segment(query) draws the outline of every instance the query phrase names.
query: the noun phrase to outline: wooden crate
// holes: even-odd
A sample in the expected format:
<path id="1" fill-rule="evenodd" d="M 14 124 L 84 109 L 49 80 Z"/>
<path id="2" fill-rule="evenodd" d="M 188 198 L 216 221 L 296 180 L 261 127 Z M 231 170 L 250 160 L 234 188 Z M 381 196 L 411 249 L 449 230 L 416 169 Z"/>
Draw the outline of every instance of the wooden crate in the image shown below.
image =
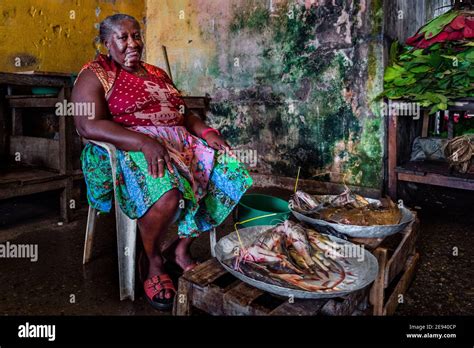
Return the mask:
<path id="1" fill-rule="evenodd" d="M 398 306 L 399 296 L 405 294 L 415 274 L 416 267 L 419 260 L 419 255 L 416 251 L 416 242 L 419 230 L 419 222 L 414 211 L 415 220 L 403 231 L 395 235 L 382 239 L 372 239 L 354 238 L 350 240 L 355 243 L 361 244 L 377 258 L 379 266 L 379 272 L 372 286 L 342 298 L 323 300 L 304 300 L 294 299 L 294 303 L 290 303 L 288 298 L 284 298 L 267 293 L 240 281 L 225 270 L 215 258 L 200 265 L 190 272 L 185 273 L 179 280 L 177 297 L 173 311 L 173 315 L 191 315 L 194 308 L 212 315 L 364 315 L 369 313 L 375 315 L 392 315 Z"/>
<path id="2" fill-rule="evenodd" d="M 358 239 L 352 241 L 364 244 L 374 255 L 377 258 L 379 266 L 379 272 L 377 277 L 372 286 L 370 293 L 370 302 L 373 307 L 373 315 L 392 315 L 395 311 L 399 303 L 400 295 L 404 296 L 410 284 L 414 277 L 417 264 L 419 260 L 419 255 L 416 251 L 416 245 L 419 229 L 419 221 L 415 215 L 415 220 L 403 231 L 396 235 L 379 240 L 375 239 L 369 240 Z M 393 238 L 399 238 L 394 245 Z"/>
<path id="3" fill-rule="evenodd" d="M 310 300 L 294 299 L 277 296 L 253 287 L 239 280 L 224 269 L 216 259 L 212 258 L 191 271 L 184 274 L 179 280 L 178 288 L 173 310 L 173 315 L 192 315 L 195 309 L 210 315 L 263 315 L 278 316 L 282 315 L 297 316 L 328 315 L 365 315 L 368 307 L 368 287 L 343 298 L 316 300 Z"/>

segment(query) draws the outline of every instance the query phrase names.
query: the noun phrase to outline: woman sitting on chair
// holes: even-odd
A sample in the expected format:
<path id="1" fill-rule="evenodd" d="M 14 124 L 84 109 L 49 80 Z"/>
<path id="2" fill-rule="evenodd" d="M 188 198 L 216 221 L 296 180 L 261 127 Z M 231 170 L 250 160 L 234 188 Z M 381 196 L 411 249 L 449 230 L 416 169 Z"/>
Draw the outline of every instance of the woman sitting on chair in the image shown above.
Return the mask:
<path id="1" fill-rule="evenodd" d="M 88 139 L 110 143 L 117 147 L 117 173 L 116 178 L 118 203 L 126 215 L 138 221 L 138 226 L 148 262 L 148 269 L 143 272 L 145 296 L 154 308 L 167 310 L 171 307 L 176 291 L 171 280 L 164 270 L 164 257 L 186 272 L 197 265 L 190 256 L 189 249 L 193 238 L 223 222 L 252 183 L 252 179 L 242 164 L 229 155 L 230 147 L 222 137 L 218 130 L 208 127 L 199 117 L 186 110 L 184 102 L 168 75 L 161 69 L 140 60 L 144 45 L 138 20 L 122 13 L 105 18 L 100 25 L 100 40 L 108 50 L 108 55 L 99 55 L 97 59 L 85 65 L 79 74 L 72 93 L 72 103 L 91 103 L 95 108 L 95 117 L 75 116 L 75 124 L 80 135 Z M 100 211 L 110 212 L 113 194 L 112 172 L 106 150 L 89 142 L 84 148 L 81 158 L 89 204 Z M 178 221 L 179 240 L 163 258 L 160 252 L 160 240 L 170 225 Z"/>

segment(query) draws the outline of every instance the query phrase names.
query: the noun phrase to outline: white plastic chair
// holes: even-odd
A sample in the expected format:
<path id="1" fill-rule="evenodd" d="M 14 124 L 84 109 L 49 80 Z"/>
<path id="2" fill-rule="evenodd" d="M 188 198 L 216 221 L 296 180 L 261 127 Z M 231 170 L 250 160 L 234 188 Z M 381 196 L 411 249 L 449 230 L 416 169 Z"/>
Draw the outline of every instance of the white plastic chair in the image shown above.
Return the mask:
<path id="1" fill-rule="evenodd" d="M 115 180 L 113 180 L 116 221 L 117 240 L 119 275 L 120 297 L 120 301 L 128 298 L 134 301 L 135 293 L 135 267 L 137 221 L 128 217 L 121 209 L 116 198 L 116 187 Z M 93 208 L 89 206 L 84 247 L 83 264 L 89 263 L 91 256 L 93 239 L 96 225 L 97 209 Z M 85 140 L 104 148 L 108 152 L 111 164 L 113 178 L 116 178 L 116 168 L 117 164 L 116 149 L 113 144 L 91 140 Z M 215 257 L 216 235 L 216 228 L 212 228 L 210 235 L 211 256 Z"/>
<path id="2" fill-rule="evenodd" d="M 117 164 L 116 149 L 113 144 L 91 140 L 86 140 L 102 147 L 107 150 L 110 159 L 113 181 L 116 222 L 118 260 L 120 295 L 120 300 L 129 299 L 134 301 L 135 293 L 135 266 L 137 221 L 128 217 L 121 209 L 118 203 L 116 192 L 116 183 L 115 183 Z M 96 225 L 96 218 L 98 213 L 97 209 L 93 208 L 89 205 L 84 248 L 83 265 L 90 261 L 94 234 Z"/>

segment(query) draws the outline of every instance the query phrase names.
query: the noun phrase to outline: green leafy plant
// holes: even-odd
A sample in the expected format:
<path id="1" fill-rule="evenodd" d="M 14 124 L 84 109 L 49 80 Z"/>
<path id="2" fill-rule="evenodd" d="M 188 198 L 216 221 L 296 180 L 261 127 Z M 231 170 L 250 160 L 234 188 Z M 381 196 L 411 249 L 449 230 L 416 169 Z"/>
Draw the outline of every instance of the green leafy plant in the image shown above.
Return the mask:
<path id="1" fill-rule="evenodd" d="M 391 99 L 404 99 L 420 103 L 424 107 L 431 107 L 430 114 L 440 110 L 445 110 L 452 104 L 454 99 L 474 96 L 474 48 L 472 42 L 464 43 L 446 42 L 433 45 L 427 49 L 414 49 L 407 46 L 403 47 L 397 41 L 392 46 L 390 51 L 391 63 L 384 73 L 384 92 L 379 95 L 377 99 L 384 97 Z"/>
<path id="2" fill-rule="evenodd" d="M 391 99 L 405 99 L 413 102 L 419 102 L 421 106 L 430 108 L 430 114 L 446 109 L 452 104 L 454 99 L 474 96 L 474 25 L 474 11 L 465 11 L 451 10 L 427 23 L 419 29 L 415 35 L 407 39 L 407 46 L 403 46 L 396 42 L 392 44 L 390 51 L 390 63 L 385 72 L 384 79 L 384 92 L 379 95 L 377 99 L 384 97 Z"/>

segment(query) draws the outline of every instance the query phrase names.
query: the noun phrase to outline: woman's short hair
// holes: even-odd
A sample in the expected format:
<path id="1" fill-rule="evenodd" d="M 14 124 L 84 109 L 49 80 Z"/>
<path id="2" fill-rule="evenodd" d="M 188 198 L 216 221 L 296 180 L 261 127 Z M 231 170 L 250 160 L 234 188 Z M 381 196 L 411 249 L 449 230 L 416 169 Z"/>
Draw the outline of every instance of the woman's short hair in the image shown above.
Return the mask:
<path id="1" fill-rule="evenodd" d="M 111 34 L 112 34 L 114 26 L 118 24 L 120 22 L 124 20 L 128 20 L 132 21 L 139 27 L 141 26 L 135 17 L 125 14 L 116 14 L 107 17 L 100 23 L 99 30 L 99 39 L 101 43 L 104 43 Z"/>

